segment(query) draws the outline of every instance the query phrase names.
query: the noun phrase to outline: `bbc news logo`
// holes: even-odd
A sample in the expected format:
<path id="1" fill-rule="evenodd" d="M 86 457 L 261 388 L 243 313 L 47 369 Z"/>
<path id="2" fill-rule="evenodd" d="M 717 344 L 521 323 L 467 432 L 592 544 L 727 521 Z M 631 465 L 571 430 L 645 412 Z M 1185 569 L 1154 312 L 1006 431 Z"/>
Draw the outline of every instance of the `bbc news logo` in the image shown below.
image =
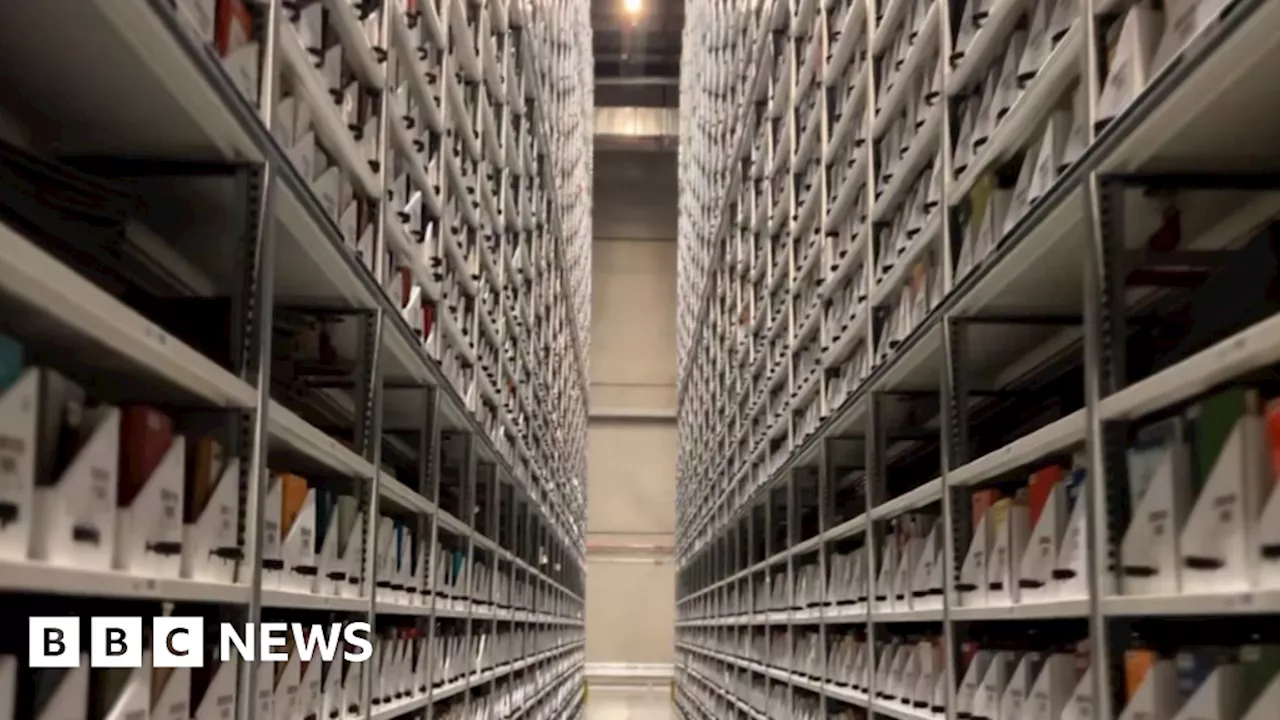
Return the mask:
<path id="1" fill-rule="evenodd" d="M 359 663 L 367 661 L 372 655 L 371 628 L 368 622 L 312 624 L 266 622 L 259 624 L 247 623 L 241 631 L 229 623 L 219 623 L 216 648 L 219 662 L 227 662 L 237 657 L 244 661 L 288 662 L 294 652 L 303 663 L 316 658 L 331 663 L 340 653 L 346 662 Z M 201 668 L 212 653 L 207 651 L 205 619 L 201 617 L 152 617 L 149 643 L 141 617 L 90 617 L 88 651 L 90 667 L 111 668 L 137 668 L 143 665 L 144 650 L 150 649 L 152 666 L 166 668 Z M 29 659 L 32 668 L 70 668 L 81 666 L 84 650 L 81 617 L 30 617 L 29 622 Z"/>

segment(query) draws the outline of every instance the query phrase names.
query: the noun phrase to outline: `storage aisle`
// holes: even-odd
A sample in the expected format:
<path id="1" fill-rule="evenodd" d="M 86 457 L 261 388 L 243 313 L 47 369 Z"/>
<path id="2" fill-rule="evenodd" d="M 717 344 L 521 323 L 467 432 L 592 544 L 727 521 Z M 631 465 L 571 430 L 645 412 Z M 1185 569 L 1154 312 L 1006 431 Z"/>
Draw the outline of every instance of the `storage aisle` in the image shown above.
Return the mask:
<path id="1" fill-rule="evenodd" d="M 861 718 L 1023 720 L 1263 720 L 1280 708 L 1280 463 L 1280 386 L 1280 252 L 1280 131 L 1273 122 L 1280 97 L 1268 83 L 1280 68 L 1280 3 L 1269 0 L 769 0 L 749 9 L 732 2 L 690 3 L 684 48 L 679 340 L 678 709 L 683 718 Z"/>
<path id="2" fill-rule="evenodd" d="M 0 720 L 227 720 L 575 718 L 584 715 L 583 660 L 586 374 L 590 279 L 590 90 L 585 5 L 521 0 L 53 0 L 0 6 L 0 218 L 0 609 L 16 628 L 38 615 L 66 624 L 51 635 L 14 631 L 0 642 Z M 104 668 L 103 632 L 88 616 L 140 619 L 135 631 L 121 629 L 126 668 Z M 345 633 L 321 659 L 291 625 L 357 628 L 368 622 L 363 646 Z M 179 620 L 204 628 L 203 644 L 183 647 L 164 627 Z M 230 651 L 220 622 L 247 636 L 248 650 Z M 177 646 L 195 666 L 169 667 Z"/>
<path id="3" fill-rule="evenodd" d="M 633 687 L 602 687 L 592 684 L 587 704 L 587 720 L 671 720 L 675 717 L 669 689 L 665 686 L 652 689 Z"/>

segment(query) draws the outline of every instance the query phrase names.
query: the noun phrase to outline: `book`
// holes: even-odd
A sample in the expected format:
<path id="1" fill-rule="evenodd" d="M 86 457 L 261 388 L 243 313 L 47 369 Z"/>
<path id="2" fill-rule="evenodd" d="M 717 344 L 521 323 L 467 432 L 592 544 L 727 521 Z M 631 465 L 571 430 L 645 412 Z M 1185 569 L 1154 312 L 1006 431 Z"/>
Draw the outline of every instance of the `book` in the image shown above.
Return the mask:
<path id="1" fill-rule="evenodd" d="M 185 480 L 187 492 L 184 493 L 184 523 L 195 523 L 203 513 L 226 467 L 227 459 L 220 443 L 212 437 L 201 437 L 190 444 L 185 460 Z"/>
<path id="2" fill-rule="evenodd" d="M 56 484 L 87 441 L 104 413 L 103 408 L 87 397 L 83 388 L 54 371 L 43 370 L 41 389 L 36 483 L 42 485 Z"/>
<path id="3" fill-rule="evenodd" d="M 346 495 L 339 495 L 336 501 L 336 511 L 338 515 L 338 529 L 339 533 L 338 544 L 340 554 L 344 554 L 353 536 L 357 518 L 360 513 L 360 503 L 356 498 Z"/>
<path id="4" fill-rule="evenodd" d="M 281 473 L 280 478 L 282 494 L 281 519 L 281 537 L 287 536 L 303 507 L 309 490 L 308 484 L 305 478 L 289 473 Z"/>
<path id="5" fill-rule="evenodd" d="M 1178 691 L 1180 703 L 1185 704 L 1208 679 L 1216 668 L 1231 661 L 1231 652 L 1226 648 L 1210 646 L 1184 648 L 1177 653 L 1175 664 L 1177 673 Z"/>
<path id="6" fill-rule="evenodd" d="M 1065 487 L 1067 499 L 1067 510 L 1069 515 L 1074 511 L 1076 504 L 1081 496 L 1084 489 L 1088 474 L 1087 469 L 1080 465 L 1074 466 L 1066 479 L 1066 483 Z"/>
<path id="7" fill-rule="evenodd" d="M 1140 688 L 1147 675 L 1158 660 L 1158 656 L 1154 650 L 1146 648 L 1129 648 L 1124 655 L 1124 670 L 1126 693 L 1126 701 L 1132 700 Z"/>
<path id="8" fill-rule="evenodd" d="M 1131 508 L 1136 508 L 1146 493 L 1151 481 L 1164 458 L 1175 444 L 1182 441 L 1182 420 L 1176 417 L 1167 419 L 1145 427 L 1139 430 L 1126 456 L 1130 494 Z"/>
<path id="9" fill-rule="evenodd" d="M 1052 465 L 1040 469 L 1033 473 L 1028 482 L 1027 490 L 1029 517 L 1029 527 L 1034 528 L 1054 487 L 1063 479 L 1065 474 L 1063 468 L 1057 465 Z"/>
<path id="10" fill-rule="evenodd" d="M 317 552 L 321 551 L 325 542 L 331 521 L 336 511 L 337 500 L 334 493 L 316 488 L 315 493 L 316 517 L 316 530 L 314 547 Z"/>
<path id="11" fill-rule="evenodd" d="M 0 391 L 6 390 L 18 381 L 25 370 L 24 347 L 21 343 L 7 335 L 0 334 Z"/>
<path id="12" fill-rule="evenodd" d="M 1280 644 L 1249 644 L 1241 647 L 1238 655 L 1241 668 L 1240 693 L 1240 709 L 1247 713 L 1280 672 Z"/>
<path id="13" fill-rule="evenodd" d="M 1192 484 L 1192 497 L 1198 497 L 1221 458 L 1227 443 L 1238 422 L 1258 404 L 1256 392 L 1242 388 L 1231 388 L 1204 399 L 1190 411 L 1189 416 L 1191 430 L 1193 463 Z"/>
<path id="14" fill-rule="evenodd" d="M 999 490 L 987 488 L 973 492 L 971 497 L 972 519 L 972 527 L 976 529 L 981 520 L 986 514 L 987 510 L 993 506 L 1000 498 L 1001 494 Z"/>
<path id="15" fill-rule="evenodd" d="M 120 423 L 120 446 L 117 503 L 122 507 L 128 507 L 163 459 L 174 439 L 174 428 L 172 420 L 159 410 L 142 404 L 122 407 Z"/>
<path id="16" fill-rule="evenodd" d="M 1268 401 L 1265 408 L 1265 425 L 1266 441 L 1269 454 L 1269 464 L 1270 478 L 1273 485 L 1280 484 L 1280 398 L 1275 398 Z"/>

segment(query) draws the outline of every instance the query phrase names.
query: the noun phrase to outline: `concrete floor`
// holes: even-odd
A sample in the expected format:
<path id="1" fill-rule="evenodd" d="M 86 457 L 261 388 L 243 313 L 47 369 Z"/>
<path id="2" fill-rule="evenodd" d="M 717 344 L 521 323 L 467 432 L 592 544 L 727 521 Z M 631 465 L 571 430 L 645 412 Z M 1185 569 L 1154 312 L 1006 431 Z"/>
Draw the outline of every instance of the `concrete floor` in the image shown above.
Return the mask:
<path id="1" fill-rule="evenodd" d="M 670 689 L 665 684 L 650 688 L 638 687 L 616 687 L 592 685 L 589 689 L 586 716 L 587 720 L 673 720 L 675 716 L 671 702 Z"/>

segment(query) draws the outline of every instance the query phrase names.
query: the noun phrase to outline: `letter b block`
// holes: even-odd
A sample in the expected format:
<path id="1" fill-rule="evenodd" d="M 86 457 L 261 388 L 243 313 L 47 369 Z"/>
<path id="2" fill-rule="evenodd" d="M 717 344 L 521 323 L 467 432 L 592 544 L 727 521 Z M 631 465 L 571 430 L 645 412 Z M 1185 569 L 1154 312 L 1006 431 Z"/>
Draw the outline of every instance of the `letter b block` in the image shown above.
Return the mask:
<path id="1" fill-rule="evenodd" d="M 92 667 L 136 668 L 142 665 L 145 638 L 140 617 L 92 617 L 91 622 L 91 642 L 90 655 Z"/>
<path id="2" fill-rule="evenodd" d="M 29 654 L 31 668 L 71 668 L 79 666 L 81 661 L 80 648 L 80 619 L 75 617 L 29 617 Z"/>

